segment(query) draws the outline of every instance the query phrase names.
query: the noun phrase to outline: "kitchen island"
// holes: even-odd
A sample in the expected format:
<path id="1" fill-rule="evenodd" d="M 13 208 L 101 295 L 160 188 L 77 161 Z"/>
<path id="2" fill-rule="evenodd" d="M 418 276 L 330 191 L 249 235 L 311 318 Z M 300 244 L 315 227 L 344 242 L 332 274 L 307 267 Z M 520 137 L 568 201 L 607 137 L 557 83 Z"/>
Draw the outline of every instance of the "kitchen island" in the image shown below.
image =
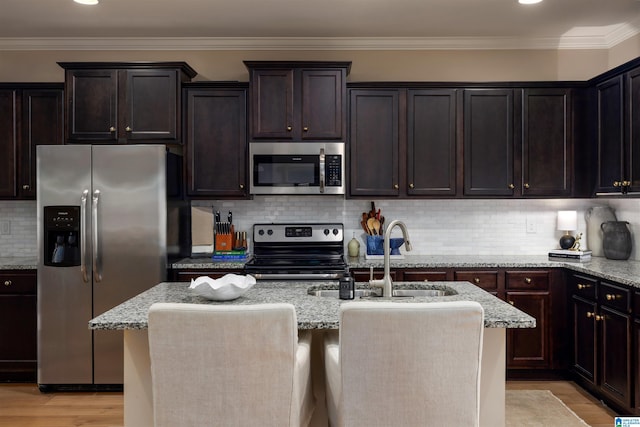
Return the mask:
<path id="1" fill-rule="evenodd" d="M 254 304 L 278 302 L 290 303 L 295 305 L 299 329 L 313 330 L 312 368 L 314 372 L 314 386 L 317 399 L 317 409 L 312 422 L 313 426 L 327 425 L 323 407 L 324 388 L 319 344 L 326 330 L 339 329 L 339 307 L 343 300 L 330 297 L 320 297 L 313 295 L 316 290 L 334 288 L 336 283 L 326 282 L 259 282 L 244 295 L 236 300 L 224 302 L 209 301 L 192 293 L 185 282 L 164 282 L 152 288 L 93 319 L 89 323 L 90 329 L 123 330 L 125 347 L 124 370 L 125 427 L 153 426 L 152 392 L 147 330 L 148 310 L 151 305 L 158 302 L 195 303 L 200 304 Z M 479 302 L 485 310 L 485 326 L 481 380 L 481 426 L 505 426 L 505 328 L 535 328 L 535 319 L 468 282 L 395 282 L 394 288 L 409 287 L 414 288 L 444 289 L 448 292 L 454 291 L 455 295 L 436 297 L 396 298 L 399 304 L 404 301 L 421 302 L 471 300 Z M 188 370 L 188 361 L 184 365 Z"/>

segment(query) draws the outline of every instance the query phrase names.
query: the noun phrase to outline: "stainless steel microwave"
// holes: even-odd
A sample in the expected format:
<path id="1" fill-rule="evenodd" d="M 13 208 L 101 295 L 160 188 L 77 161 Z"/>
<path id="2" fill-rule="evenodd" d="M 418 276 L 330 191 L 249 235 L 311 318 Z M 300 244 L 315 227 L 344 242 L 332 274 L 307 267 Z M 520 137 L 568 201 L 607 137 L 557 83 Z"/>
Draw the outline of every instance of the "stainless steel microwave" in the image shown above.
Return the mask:
<path id="1" fill-rule="evenodd" d="M 338 195 L 345 194 L 345 142 L 251 142 L 249 146 L 250 162 L 250 194 L 263 194 Z"/>

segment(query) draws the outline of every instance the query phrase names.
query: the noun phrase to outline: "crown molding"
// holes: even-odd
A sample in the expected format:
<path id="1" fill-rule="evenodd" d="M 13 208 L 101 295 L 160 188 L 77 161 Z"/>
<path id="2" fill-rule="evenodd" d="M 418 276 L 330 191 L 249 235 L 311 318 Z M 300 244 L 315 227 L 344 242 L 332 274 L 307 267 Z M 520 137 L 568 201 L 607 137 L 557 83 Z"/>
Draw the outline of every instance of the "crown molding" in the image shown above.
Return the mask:
<path id="1" fill-rule="evenodd" d="M 179 38 L 157 37 L 115 37 L 93 38 L 59 37 L 37 38 L 0 38 L 0 51 L 57 50 L 220 50 L 277 50 L 281 51 L 292 50 L 495 50 L 608 49 L 623 41 L 640 33 L 640 24 L 626 23 L 602 28 L 574 29 L 560 37 L 521 38 L 501 37 L 454 37 L 450 38 L 418 37 L 397 37 L 393 38 L 371 37 L 354 38 L 350 37 L 305 37 L 301 38 L 285 37 L 195 37 Z"/>

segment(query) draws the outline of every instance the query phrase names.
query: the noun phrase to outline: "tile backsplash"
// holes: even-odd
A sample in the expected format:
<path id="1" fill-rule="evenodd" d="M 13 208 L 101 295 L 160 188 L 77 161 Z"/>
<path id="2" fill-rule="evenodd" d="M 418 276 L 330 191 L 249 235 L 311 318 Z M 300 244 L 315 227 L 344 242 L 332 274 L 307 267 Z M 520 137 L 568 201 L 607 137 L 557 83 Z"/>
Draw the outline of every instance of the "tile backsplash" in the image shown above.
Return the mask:
<path id="1" fill-rule="evenodd" d="M 618 220 L 629 221 L 635 244 L 630 259 L 640 260 L 640 255 L 637 248 L 640 243 L 640 199 L 612 199 L 558 199 L 530 200 L 526 199 L 444 200 L 375 200 L 376 206 L 381 209 L 387 223 L 394 219 L 405 221 L 410 234 L 414 254 L 431 255 L 455 254 L 464 255 L 507 255 L 511 254 L 544 255 L 550 249 L 558 247 L 558 240 L 562 233 L 556 230 L 557 210 L 578 210 L 578 232 L 583 232 L 582 247 L 589 247 L 584 213 L 591 206 L 608 205 L 615 209 Z M 253 223 L 270 222 L 317 222 L 334 221 L 343 223 L 346 231 L 345 244 L 354 234 L 361 242 L 361 253 L 364 249 L 362 230 L 359 223 L 362 212 L 370 210 L 370 200 L 348 200 L 338 196 L 257 196 L 252 200 L 227 200 L 193 201 L 194 206 L 211 206 L 215 210 L 220 210 L 224 218 L 229 210 L 233 211 L 233 218 L 236 229 L 250 231 Z M 0 201 L 0 223 L 9 221 L 9 234 L 0 234 L 0 257 L 18 256 L 36 257 L 36 201 Z M 394 236 L 400 236 L 400 230 L 394 230 Z"/>

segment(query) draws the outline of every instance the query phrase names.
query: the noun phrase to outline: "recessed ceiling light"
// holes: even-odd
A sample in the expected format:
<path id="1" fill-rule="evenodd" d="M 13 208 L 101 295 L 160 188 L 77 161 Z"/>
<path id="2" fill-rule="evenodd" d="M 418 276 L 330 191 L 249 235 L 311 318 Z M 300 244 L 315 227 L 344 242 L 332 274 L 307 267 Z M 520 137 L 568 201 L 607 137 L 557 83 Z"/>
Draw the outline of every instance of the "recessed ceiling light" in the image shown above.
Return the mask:
<path id="1" fill-rule="evenodd" d="M 543 0 L 519 0 L 517 1 L 521 4 L 536 4 L 541 2 Z"/>
<path id="2" fill-rule="evenodd" d="M 99 2 L 99 0 L 72 0 L 75 2 L 80 4 L 89 5 L 97 5 Z"/>

